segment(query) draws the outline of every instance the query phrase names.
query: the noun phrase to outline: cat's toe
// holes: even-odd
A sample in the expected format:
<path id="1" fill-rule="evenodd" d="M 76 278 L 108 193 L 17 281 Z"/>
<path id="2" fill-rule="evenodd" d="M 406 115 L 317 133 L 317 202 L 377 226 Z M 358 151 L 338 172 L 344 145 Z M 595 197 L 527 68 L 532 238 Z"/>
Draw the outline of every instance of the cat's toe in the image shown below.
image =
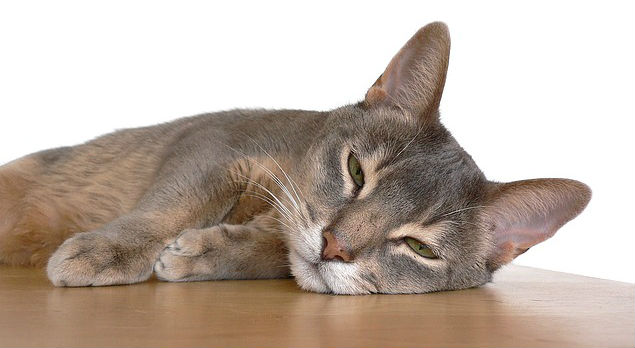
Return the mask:
<path id="1" fill-rule="evenodd" d="M 214 279 L 218 276 L 216 259 L 214 250 L 216 249 L 215 244 L 221 230 L 217 227 L 213 227 L 201 230 L 195 229 L 191 229 L 185 230 L 177 237 L 175 241 L 166 247 L 161 253 L 154 266 L 154 270 L 159 280 L 169 281 L 189 281 Z"/>
<path id="2" fill-rule="evenodd" d="M 174 248 L 166 247 L 161 254 L 154 266 L 154 271 L 158 279 L 166 281 L 186 281 L 189 275 L 191 275 L 193 261 L 191 257 L 180 255 Z"/>
<path id="3" fill-rule="evenodd" d="M 176 240 L 167 247 L 173 255 L 190 256 L 188 257 L 202 255 L 208 251 L 207 245 L 209 244 L 207 239 L 209 237 L 204 230 L 192 229 L 187 229 L 182 232 Z"/>

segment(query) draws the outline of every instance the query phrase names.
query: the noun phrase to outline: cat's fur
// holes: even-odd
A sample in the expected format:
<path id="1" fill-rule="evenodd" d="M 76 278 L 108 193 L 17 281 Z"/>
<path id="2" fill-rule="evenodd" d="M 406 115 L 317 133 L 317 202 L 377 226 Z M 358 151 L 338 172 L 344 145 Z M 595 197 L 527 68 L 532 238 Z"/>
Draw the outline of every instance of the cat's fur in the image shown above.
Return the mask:
<path id="1" fill-rule="evenodd" d="M 134 283 L 148 279 L 154 271 L 160 279 L 171 281 L 272 278 L 294 276 L 302 289 L 343 294 L 386 293 L 418 293 L 478 286 L 490 280 L 492 272 L 532 246 L 552 236 L 557 229 L 582 211 L 591 197 L 588 186 L 569 179 L 540 179 L 506 183 L 490 182 L 439 121 L 438 110 L 449 59 L 450 41 L 446 25 L 434 22 L 419 30 L 393 59 L 362 102 L 328 112 L 241 110 L 201 115 L 151 127 L 118 131 L 81 145 L 35 153 L 0 167 L 0 261 L 15 265 L 47 265 L 48 276 L 56 286 L 84 286 Z M 347 169 L 347 158 L 352 151 L 360 161 L 365 177 L 365 185 L 358 190 Z M 440 258 L 431 260 L 416 254 L 403 240 L 410 236 L 429 245 Z"/>

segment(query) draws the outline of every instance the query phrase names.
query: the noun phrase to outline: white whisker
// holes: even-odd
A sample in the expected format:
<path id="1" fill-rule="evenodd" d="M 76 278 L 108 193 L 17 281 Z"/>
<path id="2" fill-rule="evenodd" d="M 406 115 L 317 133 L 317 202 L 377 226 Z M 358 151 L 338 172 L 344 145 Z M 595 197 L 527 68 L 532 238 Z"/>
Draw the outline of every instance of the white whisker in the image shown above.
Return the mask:
<path id="1" fill-rule="evenodd" d="M 281 166 L 277 160 L 272 156 L 259 144 L 252 138 L 249 135 L 242 133 L 246 136 L 257 146 L 273 161 L 283 174 L 291 186 L 291 188 L 294 192 L 295 195 L 299 202 L 300 201 L 301 201 L 300 197 L 295 189 L 295 187 L 297 187 L 301 194 L 304 196 L 298 185 L 290 177 L 287 173 Z M 297 209 L 297 205 L 296 203 L 296 207 Z"/>
<path id="2" fill-rule="evenodd" d="M 239 173 L 232 171 L 230 171 L 237 175 L 247 180 L 254 185 L 255 185 L 268 193 L 280 206 L 289 216 L 290 217 L 293 215 L 289 209 L 282 203 L 278 197 L 263 185 Z"/>
<path id="3" fill-rule="evenodd" d="M 423 128 L 423 126 L 420 126 L 417 132 L 409 142 L 393 157 L 393 161 L 396 160 L 397 157 L 406 150 L 417 137 L 419 135 Z"/>
<path id="4" fill-rule="evenodd" d="M 284 169 L 276 159 L 252 138 L 249 135 L 245 134 L 259 149 L 263 153 L 272 161 L 284 176 L 285 180 L 289 183 L 290 190 L 281 178 L 277 176 L 274 172 L 258 161 L 254 158 L 247 155 L 243 152 L 221 141 L 218 143 L 236 153 L 242 158 L 246 160 L 248 165 L 253 164 L 262 170 L 284 194 L 284 199 L 278 196 L 268 188 L 254 179 L 225 167 L 224 169 L 246 181 L 242 184 L 250 184 L 260 189 L 264 193 L 251 192 L 255 197 L 263 201 L 274 208 L 281 215 L 279 216 L 288 222 L 283 224 L 289 231 L 305 229 L 308 223 L 302 203 L 304 195 L 298 185 Z M 307 237 L 300 233 L 305 242 L 310 242 Z M 291 233 L 292 239 L 297 239 L 297 234 Z"/>
<path id="5" fill-rule="evenodd" d="M 454 214 L 464 211 L 473 209 L 482 208 L 488 207 L 489 206 L 479 205 L 477 206 L 472 206 L 464 208 L 458 209 L 454 211 L 440 215 L 441 217 L 445 217 Z"/>
<path id="6" fill-rule="evenodd" d="M 265 166 L 251 158 L 242 152 L 226 144 L 222 143 L 221 144 L 227 147 L 233 151 L 238 153 L 244 157 L 249 163 L 253 162 L 260 168 L 268 175 L 272 178 L 275 184 L 276 183 L 289 199 L 296 211 L 301 214 L 298 204 L 291 194 L 286 186 L 278 176 Z M 272 157 L 261 147 L 256 143 L 256 145 L 272 159 L 288 179 L 290 184 L 293 186 L 292 181 L 287 175 L 285 171 L 281 168 L 277 161 Z M 253 141 L 249 136 L 245 134 L 248 137 Z M 297 198 L 297 191 L 296 196 Z"/>

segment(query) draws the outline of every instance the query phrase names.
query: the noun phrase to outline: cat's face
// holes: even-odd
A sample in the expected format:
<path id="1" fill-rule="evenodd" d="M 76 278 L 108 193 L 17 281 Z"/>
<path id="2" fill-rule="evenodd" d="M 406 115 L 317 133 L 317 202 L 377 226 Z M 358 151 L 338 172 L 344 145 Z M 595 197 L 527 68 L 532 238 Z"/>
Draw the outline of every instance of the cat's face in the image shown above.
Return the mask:
<path id="1" fill-rule="evenodd" d="M 486 257 L 490 243 L 488 235 L 478 232 L 474 209 L 481 204 L 487 181 L 469 156 L 458 145 L 447 131 L 438 124 L 427 126 L 421 124 L 411 115 L 389 115 L 393 110 L 367 110 L 357 106 L 339 109 L 332 113 L 325 131 L 311 150 L 302 178 L 309 227 L 292 232 L 303 235 L 293 239 L 292 255 L 293 273 L 303 287 L 314 291 L 344 293 L 418 293 L 480 285 L 490 278 L 486 266 Z M 326 246 L 323 234 L 328 231 L 332 233 L 337 242 L 350 256 L 350 263 L 336 258 L 326 261 L 322 256 Z M 424 256 L 415 251 L 407 237 L 422 243 L 429 249 Z M 355 159 L 361 168 L 356 180 L 348 163 L 355 165 Z"/>
<path id="2" fill-rule="evenodd" d="M 332 111 L 303 162 L 294 168 L 294 176 L 302 196 L 300 209 L 304 217 L 301 222 L 289 228 L 290 261 L 293 274 L 301 287 L 308 290 L 346 294 L 381 293 L 418 293 L 472 287 L 488 282 L 492 272 L 538 242 L 548 238 L 563 224 L 582 210 L 591 196 L 585 184 L 563 179 L 544 179 L 502 184 L 489 182 L 470 157 L 439 122 L 437 109 L 444 83 L 449 51 L 449 37 L 444 24 L 434 23 L 421 29 L 398 54 L 361 103 Z"/>

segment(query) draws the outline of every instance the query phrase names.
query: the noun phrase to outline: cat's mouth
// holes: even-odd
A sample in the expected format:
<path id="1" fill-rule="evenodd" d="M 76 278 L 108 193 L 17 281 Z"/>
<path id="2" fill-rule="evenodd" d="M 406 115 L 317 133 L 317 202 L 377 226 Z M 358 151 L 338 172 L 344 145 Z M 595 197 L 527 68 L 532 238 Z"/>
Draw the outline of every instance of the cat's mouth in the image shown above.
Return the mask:
<path id="1" fill-rule="evenodd" d="M 321 226 L 312 226 L 306 229 L 290 231 L 291 235 L 289 246 L 289 259 L 291 266 L 291 272 L 299 286 L 304 289 L 312 292 L 343 294 L 367 294 L 376 291 L 376 285 L 370 283 L 361 276 L 362 272 L 360 264 L 356 262 L 346 263 L 335 260 L 327 261 L 322 259 L 323 239 Z"/>
<path id="2" fill-rule="evenodd" d="M 361 276 L 359 265 L 352 263 L 347 263 L 336 261 L 322 261 L 318 253 L 317 262 L 312 262 L 303 257 L 296 249 L 290 247 L 289 257 L 292 273 L 300 287 L 309 291 L 324 293 L 345 294 L 353 295 L 366 294 L 377 292 L 376 286 L 370 283 Z"/>
<path id="3" fill-rule="evenodd" d="M 298 251 L 293 248 L 290 248 L 289 253 L 289 259 L 291 266 L 291 272 L 300 287 L 305 290 L 323 293 L 328 293 L 332 292 L 329 286 L 327 285 L 318 268 L 318 263 L 311 262 L 305 259 Z"/>

